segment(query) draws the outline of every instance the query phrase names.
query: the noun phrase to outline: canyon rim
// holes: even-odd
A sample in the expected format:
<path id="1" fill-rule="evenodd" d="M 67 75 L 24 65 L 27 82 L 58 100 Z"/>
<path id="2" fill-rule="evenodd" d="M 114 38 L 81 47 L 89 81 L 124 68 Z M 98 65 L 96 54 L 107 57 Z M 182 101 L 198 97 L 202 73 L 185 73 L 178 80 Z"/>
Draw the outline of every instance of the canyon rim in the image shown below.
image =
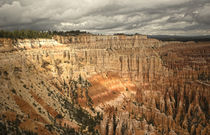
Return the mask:
<path id="1" fill-rule="evenodd" d="M 209 130 L 209 86 L 210 46 L 209 42 L 196 42 L 162 41 L 138 34 L 130 36 L 126 35 L 110 35 L 110 36 L 84 34 L 75 36 L 61 36 L 57 35 L 50 39 L 17 39 L 1 38 L 0 41 L 0 64 L 1 116 L 1 134 L 11 134 L 15 133 L 24 134 L 94 134 L 110 135 L 112 134 L 121 135 L 134 134 L 138 135 L 145 134 L 167 134 L 171 135 L 180 134 L 208 134 Z"/>
<path id="2" fill-rule="evenodd" d="M 0 135 L 209 135 L 210 127 L 210 24 L 210 0 L 96 0 L 0 0 Z"/>

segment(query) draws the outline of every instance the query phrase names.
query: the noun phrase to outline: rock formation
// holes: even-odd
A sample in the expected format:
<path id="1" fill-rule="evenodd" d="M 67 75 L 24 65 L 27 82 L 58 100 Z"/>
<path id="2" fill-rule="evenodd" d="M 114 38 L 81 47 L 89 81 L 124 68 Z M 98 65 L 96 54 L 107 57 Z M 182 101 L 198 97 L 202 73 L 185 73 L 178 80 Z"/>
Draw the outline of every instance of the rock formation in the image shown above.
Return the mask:
<path id="1" fill-rule="evenodd" d="M 79 36 L 56 36 L 52 39 L 24 39 L 22 40 L 0 39 L 0 89 L 1 93 L 0 118 L 1 125 L 14 132 L 17 130 L 29 130 L 41 134 L 41 133 L 52 134 L 70 133 L 69 128 L 61 129 L 64 127 L 70 127 L 72 131 L 85 134 L 92 133 L 99 133 L 103 135 L 124 135 L 165 134 L 169 135 L 182 134 L 203 135 L 208 134 L 209 128 L 209 119 L 210 85 L 209 81 L 210 77 L 210 42 L 164 42 L 154 39 L 150 39 L 142 35 L 127 36 L 123 35 L 107 36 L 85 35 Z M 9 129 L 11 123 L 13 123 L 13 129 Z M 100 114 L 104 116 L 100 119 Z"/>

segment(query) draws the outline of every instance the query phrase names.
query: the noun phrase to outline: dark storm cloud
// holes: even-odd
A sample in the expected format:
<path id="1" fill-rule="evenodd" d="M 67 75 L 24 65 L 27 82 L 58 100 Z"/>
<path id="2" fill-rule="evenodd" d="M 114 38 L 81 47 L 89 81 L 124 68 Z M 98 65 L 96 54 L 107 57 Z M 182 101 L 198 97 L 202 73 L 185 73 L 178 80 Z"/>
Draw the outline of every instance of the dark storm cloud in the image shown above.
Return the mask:
<path id="1" fill-rule="evenodd" d="M 131 0 L 79 0 L 75 1 L 71 0 L 0 0 L 0 29 L 26 29 L 49 30 L 73 30 L 78 29 L 83 30 L 87 30 L 91 32 L 102 33 L 107 33 L 107 34 L 119 32 L 130 33 L 155 34 L 186 34 L 190 35 L 197 34 L 210 34 L 210 4 L 209 0 Z"/>

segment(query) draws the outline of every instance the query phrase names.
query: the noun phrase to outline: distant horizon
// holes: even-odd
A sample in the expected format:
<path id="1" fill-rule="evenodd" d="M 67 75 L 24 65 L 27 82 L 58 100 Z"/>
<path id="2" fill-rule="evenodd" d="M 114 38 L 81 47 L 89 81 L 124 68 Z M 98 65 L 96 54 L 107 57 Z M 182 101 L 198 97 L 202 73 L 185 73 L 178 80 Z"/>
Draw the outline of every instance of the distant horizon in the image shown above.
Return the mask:
<path id="1" fill-rule="evenodd" d="M 144 35 L 187 35 L 191 36 L 196 35 L 210 35 L 210 0 L 178 0 L 174 1 L 170 0 L 122 0 L 80 0 L 75 1 L 63 0 L 17 0 L 0 0 L 0 29 L 7 30 L 23 29 L 42 30 L 54 30 L 61 31 L 78 30 L 76 29 L 87 31 L 94 34 L 103 34 L 108 35 L 116 33 L 126 33 L 130 34 L 135 33 L 140 33 Z"/>
<path id="2" fill-rule="evenodd" d="M 132 35 L 139 34 L 139 35 L 154 36 L 168 36 L 183 37 L 201 37 L 210 36 L 210 34 L 206 34 L 205 36 L 205 34 L 201 35 L 183 35 L 179 34 L 181 35 L 174 34 L 172 33 L 167 35 L 165 34 L 150 34 L 134 33 L 120 33 L 116 32 L 118 33 L 112 33 L 108 34 L 104 33 L 106 34 L 102 33 L 93 33 L 89 31 L 83 30 L 59 30 L 61 31 L 57 30 L 40 30 L 24 29 L 20 29 L 8 30 L 0 29 L 0 31 L 7 31 L 11 32 L 18 31 L 23 31 L 21 30 L 26 31 L 32 31 L 43 32 L 41 31 L 45 32 L 49 32 L 49 31 L 51 32 L 55 31 L 60 32 L 72 32 L 70 31 L 74 32 L 73 31 L 77 32 L 75 31 L 86 32 L 87 34 L 90 33 L 88 34 L 101 35 L 115 35 L 119 34 Z"/>

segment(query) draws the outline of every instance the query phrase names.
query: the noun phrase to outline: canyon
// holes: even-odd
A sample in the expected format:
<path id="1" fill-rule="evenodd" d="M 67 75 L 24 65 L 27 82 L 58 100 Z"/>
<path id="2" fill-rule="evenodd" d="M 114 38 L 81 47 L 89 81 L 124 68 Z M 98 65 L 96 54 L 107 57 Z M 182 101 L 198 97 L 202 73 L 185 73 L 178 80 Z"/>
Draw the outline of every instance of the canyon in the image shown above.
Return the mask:
<path id="1" fill-rule="evenodd" d="M 9 134 L 20 133 L 25 134 L 29 133 L 38 134 L 91 134 L 114 135 L 207 135 L 210 129 L 209 121 L 210 108 L 209 110 L 210 94 L 210 42 L 184 42 L 172 41 L 168 42 L 150 38 L 144 35 L 134 35 L 130 36 L 122 35 L 91 35 L 86 34 L 75 36 L 55 36 L 51 39 L 16 39 L 0 38 L 0 104 L 0 133 L 5 134 Z"/>

